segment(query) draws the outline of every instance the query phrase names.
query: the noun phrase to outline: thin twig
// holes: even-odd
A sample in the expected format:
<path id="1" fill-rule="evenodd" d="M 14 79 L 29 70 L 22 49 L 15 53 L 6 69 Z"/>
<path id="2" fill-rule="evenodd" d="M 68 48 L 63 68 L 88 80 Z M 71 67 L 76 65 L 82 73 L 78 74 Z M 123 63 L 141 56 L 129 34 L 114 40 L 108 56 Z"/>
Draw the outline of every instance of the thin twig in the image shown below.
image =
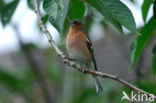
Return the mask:
<path id="1" fill-rule="evenodd" d="M 154 96 L 154 100 L 156 101 L 156 96 L 149 93 L 143 90 L 138 88 L 135 86 L 131 84 L 116 76 L 109 74 L 93 70 L 91 70 L 87 68 L 85 68 L 85 71 L 84 68 L 85 66 L 82 65 L 77 63 L 78 62 L 73 61 L 66 56 L 57 46 L 52 37 L 50 33 L 47 29 L 45 25 L 43 23 L 42 18 L 40 13 L 38 4 L 37 0 L 34 0 L 35 10 L 36 13 L 39 21 L 40 26 L 42 30 L 45 34 L 49 42 L 53 47 L 56 51 L 57 55 L 61 57 L 62 58 L 64 63 L 68 64 L 69 66 L 73 67 L 79 71 L 83 73 L 85 72 L 87 74 L 92 74 L 103 78 L 107 78 L 112 79 L 116 81 L 121 83 L 122 84 L 127 86 L 132 89 L 141 93 L 145 94 L 150 97 L 153 96 Z"/>

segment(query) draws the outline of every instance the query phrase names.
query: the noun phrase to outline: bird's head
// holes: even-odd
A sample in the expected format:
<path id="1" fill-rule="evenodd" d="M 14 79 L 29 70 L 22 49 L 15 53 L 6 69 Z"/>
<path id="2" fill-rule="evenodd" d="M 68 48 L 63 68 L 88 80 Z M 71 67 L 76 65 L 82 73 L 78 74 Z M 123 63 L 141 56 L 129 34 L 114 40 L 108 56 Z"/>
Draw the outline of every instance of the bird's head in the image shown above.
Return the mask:
<path id="1" fill-rule="evenodd" d="M 81 21 L 79 20 L 72 20 L 74 21 L 70 21 L 70 25 L 73 29 L 82 30 L 83 29 L 83 25 Z"/>

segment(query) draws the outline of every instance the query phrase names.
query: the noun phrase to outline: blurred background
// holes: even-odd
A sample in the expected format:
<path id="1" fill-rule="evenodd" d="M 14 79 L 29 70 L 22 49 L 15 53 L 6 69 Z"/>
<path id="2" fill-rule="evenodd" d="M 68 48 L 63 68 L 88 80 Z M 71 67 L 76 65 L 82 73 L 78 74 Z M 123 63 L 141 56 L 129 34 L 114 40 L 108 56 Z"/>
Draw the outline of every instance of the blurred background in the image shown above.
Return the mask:
<path id="1" fill-rule="evenodd" d="M 27 2 L 27 0 L 20 0 L 20 1 L 9 23 L 4 28 L 0 21 L 0 103 L 117 103 L 121 101 L 122 91 L 130 92 L 132 90 L 112 80 L 99 78 L 103 87 L 104 91 L 98 94 L 95 91 L 90 75 L 85 75 L 80 73 L 66 65 L 62 62 L 61 58 L 57 57 L 55 51 L 49 44 L 45 36 L 41 31 L 38 24 L 36 15 Z M 128 31 L 129 30 L 124 29 L 126 36 L 121 34 L 110 24 L 103 18 L 103 16 L 92 8 L 88 6 L 92 11 L 88 10 L 86 13 L 83 21 L 87 32 L 92 41 L 94 49 L 98 67 L 100 71 L 116 75 L 133 84 L 142 89 L 154 94 L 156 94 L 156 79 L 153 78 L 152 74 L 151 63 L 152 53 L 152 48 L 156 42 L 156 36 L 150 40 L 150 42 L 144 50 L 136 65 L 136 69 L 130 72 L 131 61 L 129 55 L 130 45 L 136 36 Z M 135 3 L 128 0 L 122 0 L 130 9 L 135 19 L 138 31 L 144 24 L 141 12 L 141 7 L 144 0 L 135 0 Z M 60 36 L 57 30 L 48 22 L 46 24 L 53 38 L 62 51 L 63 51 L 67 54 L 65 45 L 65 41 L 67 32 L 62 36 Z M 0 12 L 6 10 L 2 7 L 14 0 L 0 0 Z M 147 22 L 153 14 L 152 7 L 150 7 L 149 13 L 147 18 Z M 131 102 L 124 100 L 123 103 L 131 103 Z"/>

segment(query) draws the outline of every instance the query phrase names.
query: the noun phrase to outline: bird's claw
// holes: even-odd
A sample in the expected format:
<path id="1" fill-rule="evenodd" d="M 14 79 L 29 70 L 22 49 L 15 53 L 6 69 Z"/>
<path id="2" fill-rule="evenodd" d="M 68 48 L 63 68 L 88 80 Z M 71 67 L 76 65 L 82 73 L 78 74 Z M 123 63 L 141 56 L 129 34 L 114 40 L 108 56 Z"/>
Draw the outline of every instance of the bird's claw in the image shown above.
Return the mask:
<path id="1" fill-rule="evenodd" d="M 82 71 L 85 75 L 86 71 L 86 66 L 82 67 Z"/>

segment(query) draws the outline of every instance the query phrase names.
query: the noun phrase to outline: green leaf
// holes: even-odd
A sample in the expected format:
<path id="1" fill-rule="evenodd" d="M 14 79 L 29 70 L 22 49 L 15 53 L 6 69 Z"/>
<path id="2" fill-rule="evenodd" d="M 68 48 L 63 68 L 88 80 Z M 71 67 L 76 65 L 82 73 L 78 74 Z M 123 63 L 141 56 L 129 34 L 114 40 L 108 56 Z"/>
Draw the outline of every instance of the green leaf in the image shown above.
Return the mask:
<path id="1" fill-rule="evenodd" d="M 30 9 L 31 8 L 33 10 L 35 10 L 34 5 L 34 1 L 32 0 L 27 0 L 27 3 Z"/>
<path id="2" fill-rule="evenodd" d="M 123 31 L 120 23 L 114 19 L 109 11 L 107 10 L 106 9 L 103 5 L 96 0 L 85 0 L 86 2 L 95 8 L 104 16 L 105 16 L 105 17 L 108 21 L 112 23 L 112 26 L 113 24 L 116 28 L 117 29 L 122 33 L 123 33 Z"/>
<path id="3" fill-rule="evenodd" d="M 85 11 L 85 7 L 83 2 L 82 1 L 74 0 L 70 0 L 69 10 L 68 11 L 68 15 L 67 15 L 70 20 L 81 19 L 79 20 L 83 19 Z"/>
<path id="4" fill-rule="evenodd" d="M 138 31 L 136 29 L 136 25 L 132 14 L 128 7 L 123 4 L 123 3 L 118 0 L 85 0 L 87 3 L 94 7 L 109 21 L 121 32 L 122 32 L 122 30 L 121 25 L 125 26 L 127 29 L 133 32 L 134 32 Z"/>
<path id="5" fill-rule="evenodd" d="M 131 67 L 131 71 L 133 69 L 138 58 L 140 56 L 143 49 L 145 45 L 152 35 L 154 30 L 155 30 L 156 26 L 156 20 L 153 18 L 151 18 L 147 24 L 142 28 L 141 27 L 140 34 L 139 32 L 136 38 L 133 42 L 131 46 L 130 55 L 132 63 Z"/>
<path id="6" fill-rule="evenodd" d="M 156 0 L 154 2 L 153 11 L 154 17 L 156 20 Z"/>
<path id="7" fill-rule="evenodd" d="M 49 17 L 49 20 L 52 25 L 58 30 L 60 34 L 62 33 L 64 26 L 64 24 L 68 10 L 69 4 L 69 0 L 65 0 L 67 1 L 63 1 L 63 8 L 62 8 L 59 10 L 56 18 L 52 16 Z"/>
<path id="8" fill-rule="evenodd" d="M 150 79 L 147 83 L 147 81 L 139 81 L 136 83 L 137 87 L 152 94 L 156 95 L 156 87 L 155 89 L 156 85 L 156 82 L 150 81 Z"/>
<path id="9" fill-rule="evenodd" d="M 2 25 L 5 27 L 7 23 L 8 24 L 9 23 L 16 8 L 19 2 L 19 0 L 14 0 L 14 1 L 5 6 L 3 9 L 1 16 Z"/>
<path id="10" fill-rule="evenodd" d="M 152 65 L 153 73 L 156 77 L 156 45 L 155 45 L 152 51 Z"/>
<path id="11" fill-rule="evenodd" d="M 64 25 L 62 33 L 64 35 L 60 35 L 63 37 L 61 37 L 62 39 L 63 41 L 65 37 L 66 38 L 67 33 L 68 34 L 70 26 L 69 22 L 70 21 L 66 18 L 64 22 Z"/>
<path id="12" fill-rule="evenodd" d="M 15 76 L 11 74 L 6 71 L 4 71 L 5 69 L 1 67 L 0 68 L 0 84 L 2 84 L 9 88 L 9 89 L 20 92 L 24 93 L 25 92 L 25 88 L 26 88 L 30 87 L 33 81 L 32 80 L 34 79 L 32 71 L 24 71 L 24 75 L 23 73 L 24 76 L 22 78 L 18 78 Z"/>
<path id="13" fill-rule="evenodd" d="M 63 30 L 61 34 L 63 34 L 63 37 L 62 38 L 66 37 L 65 33 L 66 34 L 67 34 L 69 30 L 69 25 L 70 27 L 69 22 L 69 21 L 73 20 L 78 19 L 82 20 L 84 16 L 85 11 L 85 7 L 83 2 L 81 1 L 74 0 L 70 0 L 69 6 L 66 18 L 64 22 L 64 25 Z"/>
<path id="14" fill-rule="evenodd" d="M 134 3 L 136 1 L 133 0 L 129 0 Z"/>
<path id="15" fill-rule="evenodd" d="M 42 19 L 44 24 L 47 23 L 49 16 L 50 15 L 45 15 Z"/>
<path id="16" fill-rule="evenodd" d="M 66 28 L 69 28 L 64 26 L 70 26 L 67 23 L 67 21 L 77 19 L 82 19 L 84 15 L 85 11 L 85 7 L 83 2 L 75 0 L 70 0 L 70 3 L 69 0 L 64 1 L 62 0 L 44 0 L 43 4 L 44 10 L 45 10 L 47 14 L 49 14 L 50 17 L 49 18 L 50 23 L 58 30 L 60 34 L 64 33 L 64 31 L 67 31 Z M 65 23 L 66 21 L 66 25 Z"/>
<path id="17" fill-rule="evenodd" d="M 64 1 L 62 0 L 55 0 L 61 9 L 63 9 L 64 5 Z"/>
<path id="18" fill-rule="evenodd" d="M 4 72 L 1 70 L 0 71 L 0 83 L 1 83 L 13 89 L 14 90 L 20 90 L 20 81 L 16 78 L 8 73 Z"/>
<path id="19" fill-rule="evenodd" d="M 152 0 L 144 0 L 142 7 L 142 16 L 145 23 L 146 21 L 147 15 L 150 7 L 152 3 Z"/>
<path id="20" fill-rule="evenodd" d="M 0 16 L 1 14 L 1 13 L 6 4 L 5 3 L 3 0 L 0 0 Z"/>
<path id="21" fill-rule="evenodd" d="M 43 5 L 43 7 L 45 11 L 48 15 L 52 16 L 54 16 L 52 17 L 56 19 L 58 12 L 58 5 L 55 0 L 44 0 Z"/>
<path id="22" fill-rule="evenodd" d="M 94 16 L 92 12 L 90 13 L 88 13 L 85 17 L 84 19 L 85 23 L 84 21 L 85 27 L 85 31 L 88 35 L 89 34 L 89 30 L 90 32 L 92 26 L 94 22 L 94 20 L 93 16 Z M 105 27 L 104 26 L 104 28 L 105 28 Z"/>
<path id="23" fill-rule="evenodd" d="M 34 0 L 27 0 L 28 7 L 33 10 L 35 10 L 34 4 Z M 40 6 L 40 4 L 41 0 L 38 0 Z"/>

